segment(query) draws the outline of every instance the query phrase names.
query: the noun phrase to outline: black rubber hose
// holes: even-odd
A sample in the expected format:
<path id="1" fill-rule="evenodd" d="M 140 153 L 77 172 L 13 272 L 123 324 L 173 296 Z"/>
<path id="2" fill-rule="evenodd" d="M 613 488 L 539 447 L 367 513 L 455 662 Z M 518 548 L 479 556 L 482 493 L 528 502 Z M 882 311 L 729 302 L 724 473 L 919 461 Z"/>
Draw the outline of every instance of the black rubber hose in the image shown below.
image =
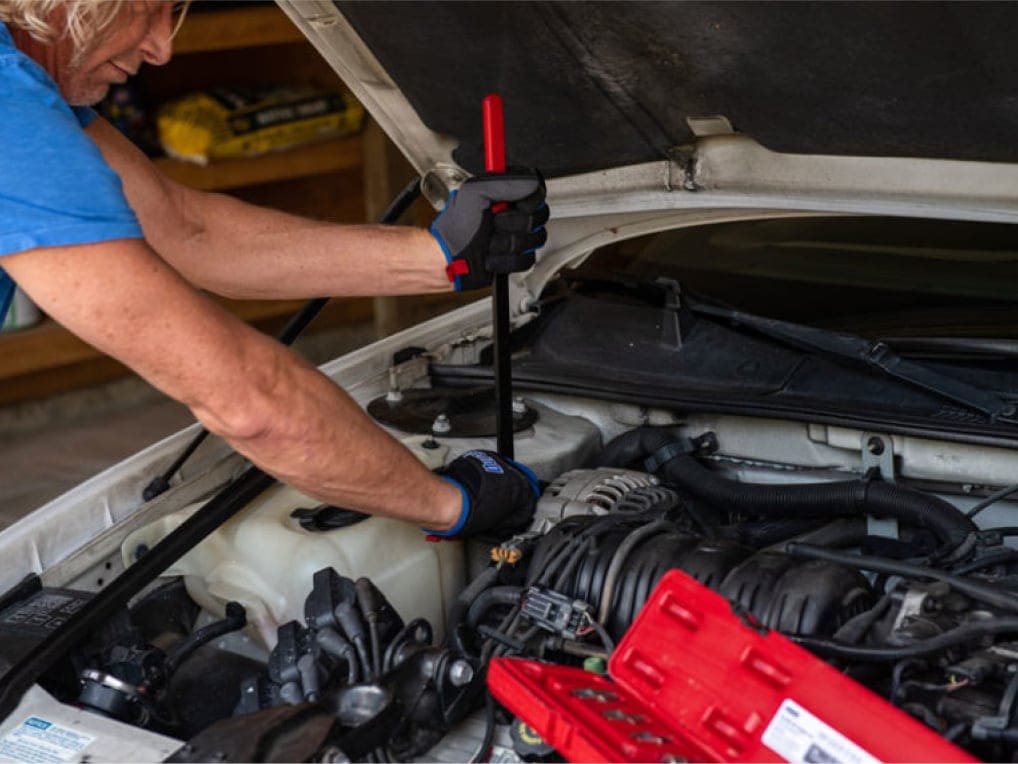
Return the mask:
<path id="1" fill-rule="evenodd" d="M 523 588 L 515 586 L 498 586 L 487 589 L 480 594 L 469 607 L 466 619 L 468 626 L 472 629 L 476 629 L 481 619 L 490 608 L 496 605 L 518 605 L 522 597 Z"/>
<path id="2" fill-rule="evenodd" d="M 857 517 L 849 517 L 847 518 L 840 518 L 815 530 L 806 532 L 786 541 L 791 541 L 825 547 L 852 547 L 857 546 L 867 538 L 867 522 L 865 518 Z"/>
<path id="3" fill-rule="evenodd" d="M 900 660 L 933 654 L 952 647 L 969 643 L 979 637 L 1007 633 L 1018 633 L 1018 617 L 1004 617 L 971 622 L 947 631 L 933 637 L 903 647 L 869 647 L 845 644 L 822 638 L 789 636 L 796 643 L 824 657 L 859 662 L 895 662 Z"/>
<path id="4" fill-rule="evenodd" d="M 164 668 L 167 680 L 173 675 L 182 662 L 200 647 L 215 639 L 242 628 L 247 624 L 245 607 L 236 602 L 228 602 L 225 608 L 225 618 L 209 624 L 195 631 L 187 637 L 174 645 L 167 653 Z"/>
<path id="5" fill-rule="evenodd" d="M 499 572 L 496 567 L 492 566 L 481 572 L 459 595 L 453 603 L 448 614 L 446 634 L 452 648 L 462 654 L 466 654 L 467 652 L 460 629 L 468 612 L 470 606 L 483 591 L 493 585 L 498 578 Z"/>
<path id="6" fill-rule="evenodd" d="M 681 442 L 663 430 L 643 426 L 622 435 L 608 444 L 598 460 L 599 465 L 614 463 L 621 466 L 649 457 L 665 459 L 656 473 L 696 497 L 717 507 L 738 509 L 741 513 L 793 517 L 870 514 L 896 518 L 908 524 L 928 529 L 946 545 L 956 548 L 978 529 L 974 522 L 949 503 L 939 498 L 889 483 L 861 480 L 785 485 L 766 485 L 746 483 L 728 479 L 706 468 L 690 455 L 680 450 Z M 675 448 L 665 456 L 660 456 L 666 446 Z"/>
<path id="7" fill-rule="evenodd" d="M 1018 611 L 1018 597 L 1007 592 L 996 586 L 980 582 L 934 568 L 906 563 L 891 559 L 838 552 L 823 548 L 789 542 L 782 550 L 791 556 L 830 562 L 873 572 L 909 577 L 926 578 L 947 583 L 955 590 L 972 598 L 1001 609 L 1014 612 Z"/>
<path id="8" fill-rule="evenodd" d="M 633 429 L 616 437 L 606 445 L 595 461 L 595 467 L 628 467 L 642 462 L 648 457 L 666 446 L 681 443 L 676 436 L 663 429 L 645 426 Z"/>
<path id="9" fill-rule="evenodd" d="M 966 575 L 989 567 L 1018 561 L 1018 550 L 1014 549 L 1008 549 L 977 559 L 953 569 L 951 572 L 956 575 Z"/>
<path id="10" fill-rule="evenodd" d="M 861 641 L 872 627 L 887 611 L 893 601 L 893 595 L 885 594 L 872 608 L 851 618 L 839 627 L 834 636 L 835 641 L 847 644 L 856 644 Z"/>
<path id="11" fill-rule="evenodd" d="M 523 652 L 526 648 L 525 642 L 514 638 L 508 634 L 495 628 L 484 625 L 479 625 L 478 632 L 483 636 L 496 641 L 519 652 Z"/>

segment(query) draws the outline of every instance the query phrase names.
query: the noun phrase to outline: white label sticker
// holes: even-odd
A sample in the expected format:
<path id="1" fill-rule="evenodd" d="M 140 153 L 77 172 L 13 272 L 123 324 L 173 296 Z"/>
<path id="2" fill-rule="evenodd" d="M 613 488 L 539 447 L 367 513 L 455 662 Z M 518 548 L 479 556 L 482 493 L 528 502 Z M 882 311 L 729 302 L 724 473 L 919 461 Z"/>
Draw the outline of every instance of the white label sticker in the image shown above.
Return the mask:
<path id="1" fill-rule="evenodd" d="M 6 761 L 34 764 L 57 764 L 76 758 L 95 738 L 66 727 L 62 727 L 39 717 L 28 718 L 0 741 L 0 761 Z"/>
<path id="2" fill-rule="evenodd" d="M 785 699 L 765 731 L 761 741 L 788 762 L 808 762 L 812 764 L 879 764 L 878 760 L 839 732 L 790 699 Z"/>

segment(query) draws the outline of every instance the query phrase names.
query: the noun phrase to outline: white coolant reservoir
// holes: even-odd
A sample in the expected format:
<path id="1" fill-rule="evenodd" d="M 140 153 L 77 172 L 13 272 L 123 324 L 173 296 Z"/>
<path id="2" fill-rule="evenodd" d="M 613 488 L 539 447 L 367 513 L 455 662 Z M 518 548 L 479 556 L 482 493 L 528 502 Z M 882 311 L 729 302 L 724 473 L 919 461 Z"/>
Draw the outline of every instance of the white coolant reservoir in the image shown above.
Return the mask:
<path id="1" fill-rule="evenodd" d="M 316 571 L 331 566 L 342 575 L 355 579 L 366 576 L 379 588 L 406 622 L 419 616 L 428 620 L 441 640 L 449 606 L 464 585 L 464 557 L 462 541 L 430 542 L 414 524 L 374 516 L 345 528 L 320 532 L 306 530 L 290 515 L 295 509 L 317 507 L 320 503 L 287 486 L 276 485 L 265 492 L 166 571 L 165 576 L 183 576 L 189 595 L 206 610 L 221 615 L 227 602 L 238 601 L 247 609 L 248 619 L 270 649 L 276 642 L 276 627 L 293 619 L 304 623 L 303 606 Z M 194 504 L 132 533 L 121 548 L 126 566 L 132 563 L 140 551 L 153 546 L 187 519 L 202 504 Z"/>

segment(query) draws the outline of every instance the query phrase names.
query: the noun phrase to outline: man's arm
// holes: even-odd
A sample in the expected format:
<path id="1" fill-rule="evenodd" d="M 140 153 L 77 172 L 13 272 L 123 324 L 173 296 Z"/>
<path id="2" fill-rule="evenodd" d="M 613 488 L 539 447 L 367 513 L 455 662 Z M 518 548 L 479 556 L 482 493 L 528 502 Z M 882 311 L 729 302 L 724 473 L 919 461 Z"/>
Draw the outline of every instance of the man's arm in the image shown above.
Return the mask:
<path id="1" fill-rule="evenodd" d="M 120 175 L 128 201 L 133 208 L 153 249 L 193 284 L 225 296 L 241 298 L 286 299 L 319 296 L 367 296 L 441 292 L 453 289 L 445 273 L 446 259 L 436 239 L 425 229 L 371 225 L 341 225 L 319 222 L 244 203 L 225 195 L 195 191 L 169 179 L 143 154 L 106 121 L 98 117 L 86 130 L 101 150 L 107 163 Z"/>
<path id="2" fill-rule="evenodd" d="M 342 389 L 285 347 L 240 322 L 191 287 L 140 240 L 129 239 L 68 247 L 42 248 L 3 257 L 3 267 L 44 311 L 90 344 L 122 361 L 166 394 L 186 404 L 209 430 L 220 435 L 250 460 L 283 481 L 323 501 L 375 513 L 398 517 L 439 531 L 452 527 L 460 516 L 462 497 L 456 487 L 430 473 L 409 451 L 374 424 Z"/>

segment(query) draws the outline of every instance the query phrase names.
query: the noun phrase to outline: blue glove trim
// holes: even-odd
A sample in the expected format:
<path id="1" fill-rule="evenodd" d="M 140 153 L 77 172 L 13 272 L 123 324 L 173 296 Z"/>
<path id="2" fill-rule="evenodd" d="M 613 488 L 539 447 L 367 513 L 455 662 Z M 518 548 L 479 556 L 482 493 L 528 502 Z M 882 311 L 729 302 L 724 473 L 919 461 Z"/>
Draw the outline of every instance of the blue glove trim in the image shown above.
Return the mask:
<path id="1" fill-rule="evenodd" d="M 432 223 L 429 228 L 429 232 L 434 236 L 443 252 L 447 263 L 448 264 L 452 262 L 452 256 L 445 242 L 436 229 L 435 226 L 438 220 L 439 214 Z"/>
<path id="2" fill-rule="evenodd" d="M 434 226 L 441 215 L 439 215 L 432 223 L 428 230 L 436 240 L 440 247 L 448 264 L 452 263 L 453 259 L 447 245 Z M 453 278 L 454 291 L 458 292 L 462 291 L 460 278 L 458 275 Z"/>
<path id="3" fill-rule="evenodd" d="M 539 478 L 536 475 L 530 468 L 520 463 L 513 460 L 507 460 L 522 472 L 527 479 L 530 486 L 534 493 L 535 497 L 540 498 L 541 494 Z"/>
<path id="4" fill-rule="evenodd" d="M 441 531 L 424 528 L 421 529 L 426 533 L 442 537 L 454 537 L 460 532 L 465 524 L 470 512 L 470 499 L 464 487 L 457 481 L 446 476 L 438 476 L 444 480 L 458 488 L 462 496 L 462 504 L 461 513 L 457 521 L 453 527 L 446 531 Z"/>
<path id="5" fill-rule="evenodd" d="M 458 192 L 458 189 L 451 191 L 442 211 L 433 220 L 428 230 L 434 237 L 438 243 L 446 259 L 447 265 L 452 263 L 453 257 L 446 243 L 436 228 L 437 223 L 449 208 L 450 203 Z M 459 276 L 455 276 L 453 281 L 454 285 L 454 291 L 459 292 L 463 290 Z"/>

